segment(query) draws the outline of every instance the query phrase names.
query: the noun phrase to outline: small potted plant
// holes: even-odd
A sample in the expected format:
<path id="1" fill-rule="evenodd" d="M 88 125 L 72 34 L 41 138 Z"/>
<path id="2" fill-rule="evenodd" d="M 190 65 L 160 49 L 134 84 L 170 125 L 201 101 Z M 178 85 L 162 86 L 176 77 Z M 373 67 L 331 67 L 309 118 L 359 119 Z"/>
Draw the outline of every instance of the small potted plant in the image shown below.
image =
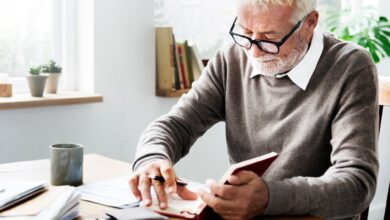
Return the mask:
<path id="1" fill-rule="evenodd" d="M 30 75 L 26 76 L 28 83 L 31 95 L 34 97 L 43 97 L 43 93 L 45 88 L 46 81 L 48 77 L 47 75 L 41 75 L 42 70 L 42 66 L 31 66 L 29 70 L 29 74 Z"/>
<path id="2" fill-rule="evenodd" d="M 42 72 L 48 74 L 48 78 L 46 86 L 46 92 L 49 93 L 53 93 L 53 94 L 57 93 L 58 88 L 58 84 L 60 76 L 62 71 L 62 67 L 58 66 L 54 60 L 49 60 L 46 64 L 42 66 Z"/>

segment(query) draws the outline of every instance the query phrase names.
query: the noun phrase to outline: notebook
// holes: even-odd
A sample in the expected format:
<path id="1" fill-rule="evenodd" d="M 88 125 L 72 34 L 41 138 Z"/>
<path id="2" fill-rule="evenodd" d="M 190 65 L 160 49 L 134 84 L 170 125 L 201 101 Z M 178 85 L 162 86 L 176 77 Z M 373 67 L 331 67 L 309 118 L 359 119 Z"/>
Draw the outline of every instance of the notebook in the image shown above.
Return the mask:
<path id="1" fill-rule="evenodd" d="M 161 210 L 158 205 L 158 202 L 156 196 L 153 196 L 153 204 L 149 208 L 163 215 L 182 218 L 191 219 L 220 219 L 220 216 L 217 214 L 209 207 L 199 198 L 196 200 L 183 200 L 178 196 L 174 194 L 169 196 L 168 201 L 169 206 L 167 209 Z M 227 181 L 230 175 L 236 174 L 243 170 L 249 170 L 254 172 L 258 175 L 261 176 L 265 171 L 277 157 L 278 153 L 272 152 L 267 154 L 237 163 L 230 166 L 230 167 L 220 179 L 219 182 L 225 184 L 229 184 Z M 201 184 L 189 181 L 188 188 L 193 191 L 200 187 L 205 187 L 201 185 Z"/>

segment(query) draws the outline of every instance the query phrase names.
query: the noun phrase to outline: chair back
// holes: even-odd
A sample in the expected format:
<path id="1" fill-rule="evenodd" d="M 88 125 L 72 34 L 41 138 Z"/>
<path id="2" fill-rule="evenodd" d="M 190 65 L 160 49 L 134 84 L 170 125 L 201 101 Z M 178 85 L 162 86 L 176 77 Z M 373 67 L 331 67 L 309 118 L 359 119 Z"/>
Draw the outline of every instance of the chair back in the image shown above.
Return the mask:
<path id="1" fill-rule="evenodd" d="M 379 102 L 378 100 L 379 106 L 379 130 L 381 126 L 381 125 L 383 109 L 385 106 L 390 106 L 390 77 L 386 76 L 381 76 L 381 75 L 377 78 L 379 78 Z M 390 184 L 389 182 L 389 187 L 386 204 L 385 210 L 385 214 L 384 219 L 390 219 Z M 369 208 L 367 208 L 360 216 L 360 220 L 367 220 L 368 218 L 368 214 Z"/>

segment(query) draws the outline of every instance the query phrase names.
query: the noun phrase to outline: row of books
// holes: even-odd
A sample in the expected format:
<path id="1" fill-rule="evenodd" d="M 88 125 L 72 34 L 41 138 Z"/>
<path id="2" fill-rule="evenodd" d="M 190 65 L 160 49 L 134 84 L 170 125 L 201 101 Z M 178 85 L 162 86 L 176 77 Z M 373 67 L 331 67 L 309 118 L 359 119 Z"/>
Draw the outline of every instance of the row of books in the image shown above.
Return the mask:
<path id="1" fill-rule="evenodd" d="M 190 89 L 193 82 L 199 78 L 204 67 L 197 48 L 195 44 L 189 44 L 188 41 L 180 42 L 176 42 L 173 32 L 172 27 L 155 27 L 156 37 L 156 59 L 157 63 L 156 68 L 157 75 L 156 80 L 156 86 L 158 90 L 173 90 Z"/>

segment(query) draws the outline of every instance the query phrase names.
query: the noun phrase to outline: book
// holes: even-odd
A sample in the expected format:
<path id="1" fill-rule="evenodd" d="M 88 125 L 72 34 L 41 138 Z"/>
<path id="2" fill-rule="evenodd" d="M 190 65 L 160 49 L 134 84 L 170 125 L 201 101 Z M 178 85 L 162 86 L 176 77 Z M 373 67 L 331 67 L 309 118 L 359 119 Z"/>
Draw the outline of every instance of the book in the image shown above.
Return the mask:
<path id="1" fill-rule="evenodd" d="M 185 51 L 185 47 L 184 43 L 176 43 L 177 51 L 177 56 L 179 57 L 179 61 L 178 65 L 180 70 L 181 76 L 183 83 L 183 87 L 181 88 L 185 89 L 190 88 L 189 81 L 188 69 L 187 64 L 187 60 Z"/>
<path id="2" fill-rule="evenodd" d="M 153 196 L 153 204 L 149 208 L 160 214 L 168 216 L 175 217 L 190 219 L 220 219 L 220 216 L 216 213 L 199 198 L 196 200 L 185 200 L 181 199 L 178 195 L 169 195 L 168 202 L 169 206 L 167 209 L 161 210 L 158 205 L 158 201 L 156 197 L 157 196 Z M 272 152 L 267 154 L 260 156 L 247 160 L 231 165 L 224 175 L 220 178 L 219 182 L 225 184 L 229 184 L 227 180 L 232 175 L 236 174 L 241 171 L 246 170 L 255 172 L 260 177 L 277 157 L 278 153 Z M 202 184 L 191 181 L 188 181 L 188 186 L 187 186 L 190 190 L 195 191 L 200 188 L 202 188 L 208 191 L 207 187 Z"/>
<path id="3" fill-rule="evenodd" d="M 174 73 L 174 80 L 175 88 L 176 90 L 180 90 L 182 87 L 182 83 L 180 79 L 180 75 L 178 63 L 179 63 L 179 60 L 177 55 L 176 42 L 174 34 L 173 37 L 173 49 L 172 51 L 173 55 Z"/>
<path id="4" fill-rule="evenodd" d="M 182 44 L 184 45 L 186 66 L 187 66 L 188 79 L 189 83 L 189 88 L 192 88 L 192 83 L 194 82 L 194 78 L 192 62 L 192 53 L 189 45 L 187 40 Z"/>
<path id="5" fill-rule="evenodd" d="M 156 73 L 157 71 L 156 80 L 156 88 L 159 90 L 172 90 L 175 86 L 175 68 L 173 59 L 174 51 L 174 46 L 173 48 L 174 43 L 173 32 L 172 27 L 155 27 L 156 39 Z"/>
<path id="6" fill-rule="evenodd" d="M 189 45 L 189 48 L 191 52 L 191 62 L 192 66 L 193 76 L 194 81 L 198 80 L 204 68 L 204 66 L 197 47 L 196 44 L 191 44 L 193 45 Z"/>

